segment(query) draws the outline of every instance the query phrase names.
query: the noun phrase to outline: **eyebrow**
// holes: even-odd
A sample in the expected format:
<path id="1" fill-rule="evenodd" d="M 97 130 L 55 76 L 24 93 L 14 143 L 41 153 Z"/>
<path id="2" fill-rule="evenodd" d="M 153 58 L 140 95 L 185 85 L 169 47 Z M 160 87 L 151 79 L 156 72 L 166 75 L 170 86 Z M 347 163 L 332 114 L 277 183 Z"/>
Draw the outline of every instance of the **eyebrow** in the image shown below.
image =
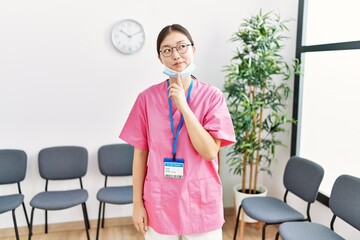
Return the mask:
<path id="1" fill-rule="evenodd" d="M 181 40 L 177 42 L 176 41 L 176 46 L 181 43 L 183 43 L 187 41 L 185 40 Z M 166 45 L 161 46 L 161 48 L 167 47 L 171 47 L 171 46 L 167 44 L 168 45 Z"/>

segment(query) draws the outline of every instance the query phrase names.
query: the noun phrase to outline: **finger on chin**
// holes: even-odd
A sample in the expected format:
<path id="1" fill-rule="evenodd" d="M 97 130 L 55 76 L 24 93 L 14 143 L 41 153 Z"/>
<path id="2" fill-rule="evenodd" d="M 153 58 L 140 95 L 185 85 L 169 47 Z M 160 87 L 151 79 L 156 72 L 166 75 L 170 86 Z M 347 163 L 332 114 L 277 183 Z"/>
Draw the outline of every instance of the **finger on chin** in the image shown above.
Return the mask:
<path id="1" fill-rule="evenodd" d="M 180 73 L 177 73 L 176 83 L 180 86 L 182 86 L 182 81 L 180 77 Z"/>

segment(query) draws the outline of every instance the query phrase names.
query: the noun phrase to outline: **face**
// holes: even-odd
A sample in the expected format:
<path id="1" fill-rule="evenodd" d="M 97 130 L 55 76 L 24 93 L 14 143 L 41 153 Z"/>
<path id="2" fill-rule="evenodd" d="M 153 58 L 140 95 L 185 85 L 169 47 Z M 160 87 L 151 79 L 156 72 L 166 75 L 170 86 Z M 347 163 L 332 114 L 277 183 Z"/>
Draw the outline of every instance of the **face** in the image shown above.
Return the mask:
<path id="1" fill-rule="evenodd" d="M 163 41 L 160 46 L 160 51 L 159 58 L 162 64 L 171 69 L 175 71 L 180 72 L 184 70 L 193 60 L 195 49 L 194 47 L 190 45 L 191 43 L 187 37 L 183 34 L 174 30 L 173 32 L 169 33 Z M 162 55 L 167 53 L 165 52 L 172 53 L 169 57 L 165 57 Z M 177 49 L 181 52 L 187 48 L 186 53 L 179 53 Z M 190 46 L 185 46 L 188 45 Z"/>

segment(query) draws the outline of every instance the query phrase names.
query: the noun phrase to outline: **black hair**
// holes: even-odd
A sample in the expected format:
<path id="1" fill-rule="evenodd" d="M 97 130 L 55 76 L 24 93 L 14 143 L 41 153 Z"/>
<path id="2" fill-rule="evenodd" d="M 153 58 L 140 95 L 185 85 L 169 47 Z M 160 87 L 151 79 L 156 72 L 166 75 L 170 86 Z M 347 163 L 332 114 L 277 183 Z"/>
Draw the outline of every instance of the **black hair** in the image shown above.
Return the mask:
<path id="1" fill-rule="evenodd" d="M 179 24 L 171 24 L 173 25 L 169 25 L 163 28 L 160 32 L 157 39 L 157 53 L 160 54 L 160 48 L 161 44 L 163 41 L 170 33 L 175 31 L 184 34 L 189 40 L 194 47 L 194 43 L 192 38 L 188 30 Z"/>

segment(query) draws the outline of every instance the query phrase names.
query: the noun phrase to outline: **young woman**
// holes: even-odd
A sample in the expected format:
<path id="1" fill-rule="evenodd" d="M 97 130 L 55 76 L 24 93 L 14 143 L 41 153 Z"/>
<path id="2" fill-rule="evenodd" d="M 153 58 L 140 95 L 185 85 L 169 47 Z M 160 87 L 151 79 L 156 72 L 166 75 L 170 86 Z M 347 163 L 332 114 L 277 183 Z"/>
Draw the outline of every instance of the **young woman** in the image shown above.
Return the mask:
<path id="1" fill-rule="evenodd" d="M 134 146 L 133 177 L 133 219 L 136 229 L 144 234 L 146 240 L 176 240 L 204 239 L 222 240 L 222 226 L 224 222 L 222 198 L 222 186 L 218 171 L 218 162 L 217 155 L 221 147 L 234 143 L 235 139 L 233 127 L 223 94 L 220 90 L 206 83 L 197 80 L 191 73 L 194 68 L 193 60 L 195 48 L 192 38 L 188 31 L 180 25 L 176 24 L 164 27 L 158 35 L 157 44 L 158 58 L 167 70 L 163 72 L 170 75 L 169 79 L 152 86 L 140 93 L 120 134 L 120 138 Z"/>

